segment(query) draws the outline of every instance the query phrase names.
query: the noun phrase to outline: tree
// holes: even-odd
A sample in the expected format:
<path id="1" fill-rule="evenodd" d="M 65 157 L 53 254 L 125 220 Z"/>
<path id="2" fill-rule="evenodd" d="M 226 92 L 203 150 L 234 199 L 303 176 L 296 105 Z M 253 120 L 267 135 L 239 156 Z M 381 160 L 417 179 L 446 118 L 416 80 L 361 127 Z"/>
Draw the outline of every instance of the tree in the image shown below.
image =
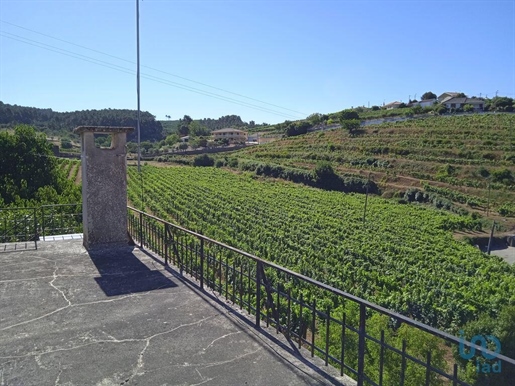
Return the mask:
<path id="1" fill-rule="evenodd" d="M 341 112 L 340 112 L 338 117 L 340 121 L 345 120 L 359 120 L 359 114 L 355 111 L 349 110 L 345 110 Z"/>
<path id="2" fill-rule="evenodd" d="M 437 95 L 430 91 L 427 92 L 426 92 L 421 96 L 421 100 L 426 100 L 437 99 Z"/>
<path id="3" fill-rule="evenodd" d="M 306 120 L 310 122 L 312 126 L 315 126 L 321 123 L 322 121 L 322 114 L 318 113 L 313 113 L 306 118 Z"/>
<path id="4" fill-rule="evenodd" d="M 312 126 L 311 125 L 308 121 L 302 121 L 298 122 L 289 122 L 286 127 L 285 132 L 286 136 L 295 136 L 299 135 L 306 134 L 308 129 Z"/>
<path id="5" fill-rule="evenodd" d="M 54 188 L 59 194 L 61 190 L 59 183 L 59 175 L 56 158 L 52 154 L 51 145 L 47 142 L 44 134 L 38 133 L 31 126 L 21 125 L 16 127 L 13 135 L 5 131 L 0 132 L 0 196 L 4 204 L 8 205 L 18 200 L 34 199 L 39 189 L 48 185 Z"/>
<path id="6" fill-rule="evenodd" d="M 206 136 L 210 135 L 210 131 L 207 127 L 203 126 L 197 122 L 195 121 L 194 121 L 189 124 L 189 134 L 192 136 Z"/>
<path id="7" fill-rule="evenodd" d="M 361 124 L 360 120 L 355 119 L 352 119 L 348 120 L 341 120 L 340 122 L 343 128 L 350 132 L 348 133 L 352 133 L 356 130 L 361 126 Z"/>
<path id="8" fill-rule="evenodd" d="M 473 105 L 469 104 L 467 104 L 463 106 L 463 111 L 466 112 L 473 112 L 474 110 L 474 109 Z"/>
<path id="9" fill-rule="evenodd" d="M 170 134 L 172 135 L 168 135 L 165 140 L 165 144 L 170 146 L 173 145 L 179 141 L 179 136 L 176 134 Z"/>

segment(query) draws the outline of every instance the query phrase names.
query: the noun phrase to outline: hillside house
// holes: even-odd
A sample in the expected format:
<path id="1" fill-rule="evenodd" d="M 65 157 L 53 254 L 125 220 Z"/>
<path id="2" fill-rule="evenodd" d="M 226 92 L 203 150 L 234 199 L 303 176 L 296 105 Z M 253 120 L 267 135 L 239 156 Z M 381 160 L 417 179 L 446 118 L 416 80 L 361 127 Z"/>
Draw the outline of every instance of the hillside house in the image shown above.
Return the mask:
<path id="1" fill-rule="evenodd" d="M 444 92 L 440 96 L 439 95 L 437 99 L 439 103 L 445 103 L 445 101 L 449 100 L 449 99 L 457 97 L 460 93 L 456 92 Z"/>
<path id="2" fill-rule="evenodd" d="M 389 103 L 383 106 L 385 109 L 389 110 L 399 108 L 402 103 L 402 102 L 401 102 L 396 101 Z"/>
<path id="3" fill-rule="evenodd" d="M 231 142 L 246 142 L 248 137 L 248 133 L 244 131 L 236 129 L 230 128 L 224 128 L 222 129 L 213 131 L 212 134 L 214 138 L 214 140 L 218 140 L 226 138 L 227 139 Z"/>
<path id="4" fill-rule="evenodd" d="M 472 105 L 475 111 L 483 111 L 485 101 L 481 99 L 473 98 L 458 98 L 454 97 L 454 98 L 447 99 L 443 102 L 441 103 L 443 104 L 449 109 L 455 109 L 462 108 L 466 105 Z"/>
<path id="5" fill-rule="evenodd" d="M 418 105 L 424 108 L 426 107 L 430 107 L 437 103 L 437 99 L 430 99 L 426 100 L 422 100 L 416 103 L 416 105 Z"/>

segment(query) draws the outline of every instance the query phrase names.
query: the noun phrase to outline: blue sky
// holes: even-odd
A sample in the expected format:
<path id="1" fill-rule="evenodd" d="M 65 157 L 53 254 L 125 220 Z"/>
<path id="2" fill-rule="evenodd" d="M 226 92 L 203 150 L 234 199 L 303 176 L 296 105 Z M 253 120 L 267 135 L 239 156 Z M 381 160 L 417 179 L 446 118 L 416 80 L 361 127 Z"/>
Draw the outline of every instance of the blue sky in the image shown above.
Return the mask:
<path id="1" fill-rule="evenodd" d="M 359 105 L 378 105 L 396 100 L 405 101 L 427 92 L 461 91 L 471 96 L 515 95 L 515 1 L 347 1 L 343 0 L 293 1 L 270 0 L 248 1 L 174 1 L 142 0 L 140 5 L 141 85 L 141 108 L 163 120 L 167 114 L 176 120 L 186 114 L 196 119 L 236 114 L 246 121 L 273 123 L 302 118 L 314 112 L 328 113 Z M 136 109 L 136 42 L 135 1 L 0 0 L 0 102 L 65 111 L 110 108 Z"/>

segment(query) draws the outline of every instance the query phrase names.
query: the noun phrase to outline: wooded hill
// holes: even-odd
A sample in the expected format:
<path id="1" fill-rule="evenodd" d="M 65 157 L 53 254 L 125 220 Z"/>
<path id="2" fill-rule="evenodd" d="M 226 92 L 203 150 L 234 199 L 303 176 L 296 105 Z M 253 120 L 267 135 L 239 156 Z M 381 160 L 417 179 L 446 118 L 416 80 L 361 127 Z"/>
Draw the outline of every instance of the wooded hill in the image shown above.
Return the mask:
<path id="1" fill-rule="evenodd" d="M 137 127 L 137 110 L 119 109 L 85 110 L 70 112 L 57 112 L 50 109 L 45 109 L 6 104 L 0 101 L 0 127 L 13 127 L 19 124 L 27 124 L 35 127 L 38 131 L 42 131 L 48 136 L 73 137 L 72 131 L 75 127 L 82 126 L 118 126 Z M 155 120 L 154 116 L 148 112 L 141 112 L 141 140 L 155 141 L 163 139 L 163 128 L 160 122 Z M 134 132 L 128 136 L 128 141 L 136 140 L 137 133 Z"/>

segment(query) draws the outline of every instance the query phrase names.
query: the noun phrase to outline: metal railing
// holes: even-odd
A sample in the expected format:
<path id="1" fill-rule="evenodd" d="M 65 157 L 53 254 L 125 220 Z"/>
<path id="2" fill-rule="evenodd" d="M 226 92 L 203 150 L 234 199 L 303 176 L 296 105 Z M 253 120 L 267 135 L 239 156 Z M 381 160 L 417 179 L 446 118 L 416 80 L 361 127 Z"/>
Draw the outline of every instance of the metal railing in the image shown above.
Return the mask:
<path id="1" fill-rule="evenodd" d="M 0 244 L 27 242 L 33 242 L 37 250 L 37 242 L 41 237 L 60 234 L 82 233 L 82 204 L 62 204 L 60 205 L 44 205 L 39 207 L 25 208 L 0 208 Z"/>
<path id="2" fill-rule="evenodd" d="M 38 230 L 37 208 L 0 208 L 0 244 L 4 244 L 8 243 L 33 241 L 35 243 L 35 247 L 37 250 L 37 228 Z"/>
<path id="3" fill-rule="evenodd" d="M 130 234 L 141 248 L 148 248 L 163 258 L 166 265 L 171 264 L 197 281 L 201 289 L 210 288 L 254 316 L 257 329 L 264 323 L 283 334 L 300 348 L 304 348 L 323 359 L 325 364 L 339 368 L 341 375 L 346 374 L 357 380 L 358 386 L 365 385 L 469 385 L 464 367 L 468 362 L 457 357 L 458 348 L 479 352 L 474 358 L 482 365 L 486 362 L 478 357 L 487 355 L 502 364 L 503 373 L 479 374 L 479 384 L 508 384 L 509 378 L 515 371 L 515 360 L 487 349 L 485 344 L 480 346 L 431 327 L 335 288 L 202 235 L 147 214 L 128 206 L 128 226 Z M 431 349 L 419 346 L 424 344 Z"/>

